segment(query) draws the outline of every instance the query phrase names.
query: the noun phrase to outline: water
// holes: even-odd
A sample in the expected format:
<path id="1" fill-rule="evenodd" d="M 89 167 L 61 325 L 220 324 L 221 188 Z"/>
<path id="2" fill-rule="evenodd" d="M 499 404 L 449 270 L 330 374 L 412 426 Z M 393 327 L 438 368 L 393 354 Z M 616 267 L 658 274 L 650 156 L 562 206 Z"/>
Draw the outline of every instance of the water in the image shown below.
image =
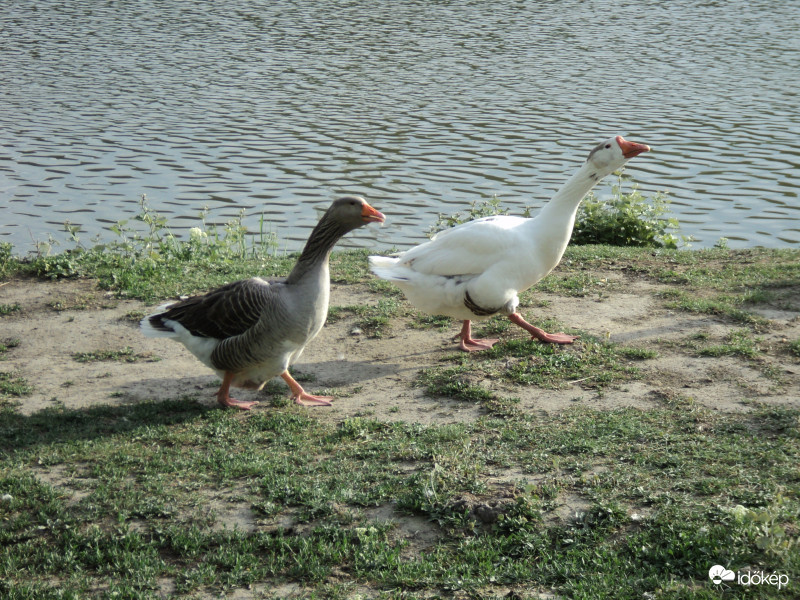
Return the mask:
<path id="1" fill-rule="evenodd" d="M 579 165 L 596 142 L 615 133 L 652 145 L 654 151 L 632 160 L 627 169 L 645 193 L 667 190 L 683 234 L 695 236 L 694 247 L 710 246 L 725 236 L 731 246 L 800 246 L 800 205 L 797 184 L 800 162 L 800 1 L 729 1 L 447 1 L 228 0 L 217 3 L 159 0 L 118 2 L 47 0 L 4 3 L 0 13 L 0 235 L 23 253 L 51 235 L 62 241 L 64 220 L 80 226 L 82 241 L 115 239 L 108 226 L 136 215 L 142 193 L 180 235 L 197 224 L 202 207 L 209 207 L 208 222 L 223 224 L 244 210 L 247 228 L 257 231 L 262 214 L 286 250 L 299 250 L 322 209 L 340 193 L 360 193 L 389 217 L 387 226 L 363 228 L 347 237 L 343 246 L 376 248 L 406 247 L 422 240 L 439 213 L 452 213 L 495 194 L 518 215 L 525 206 L 541 206 Z"/>

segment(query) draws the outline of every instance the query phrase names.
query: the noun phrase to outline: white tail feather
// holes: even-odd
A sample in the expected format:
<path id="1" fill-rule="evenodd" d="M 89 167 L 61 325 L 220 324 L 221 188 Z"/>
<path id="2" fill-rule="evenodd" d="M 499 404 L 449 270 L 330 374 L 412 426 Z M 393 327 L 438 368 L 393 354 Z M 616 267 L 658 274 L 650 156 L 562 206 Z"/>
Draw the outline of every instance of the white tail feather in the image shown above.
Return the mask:
<path id="1" fill-rule="evenodd" d="M 140 330 L 144 336 L 153 338 L 158 337 L 163 337 L 176 338 L 179 336 L 173 331 L 166 331 L 155 328 L 149 321 L 151 315 L 144 318 L 140 321 Z"/>
<path id="2" fill-rule="evenodd" d="M 369 256 L 370 270 L 379 278 L 391 281 L 408 281 L 413 272 L 405 267 L 400 266 L 398 258 L 379 256 Z"/>
<path id="3" fill-rule="evenodd" d="M 155 328 L 150 322 L 150 317 L 164 312 L 176 302 L 172 301 L 163 304 L 158 307 L 156 311 L 145 317 L 139 323 L 142 334 L 147 337 L 165 337 L 174 338 L 178 337 L 175 331 L 166 331 Z"/>

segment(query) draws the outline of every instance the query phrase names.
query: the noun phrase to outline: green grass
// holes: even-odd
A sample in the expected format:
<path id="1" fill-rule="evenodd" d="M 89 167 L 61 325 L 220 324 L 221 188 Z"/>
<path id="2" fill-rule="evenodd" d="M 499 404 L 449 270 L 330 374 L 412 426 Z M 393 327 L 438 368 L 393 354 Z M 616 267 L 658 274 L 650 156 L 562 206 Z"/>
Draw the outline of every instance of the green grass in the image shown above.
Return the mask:
<path id="1" fill-rule="evenodd" d="M 558 273 L 547 277 L 535 286 L 533 293 L 544 292 L 556 293 L 574 297 L 585 297 L 594 294 L 601 294 L 613 288 L 613 284 L 609 284 L 607 280 L 598 277 L 587 271 L 580 271 L 574 272 L 570 270 L 562 273 Z"/>
<path id="2" fill-rule="evenodd" d="M 30 394 L 33 390 L 33 386 L 29 384 L 27 380 L 13 372 L 0 371 L 0 411 L 2 408 L 2 402 L 10 399 L 22 397 Z"/>
<path id="3" fill-rule="evenodd" d="M 391 329 L 392 321 L 402 315 L 406 315 L 410 312 L 407 306 L 403 305 L 396 296 L 391 296 L 377 300 L 375 304 L 365 304 L 329 307 L 328 322 L 334 322 L 343 318 L 347 315 L 353 315 L 357 316 L 354 326 L 364 334 L 372 338 L 381 338 L 388 334 Z"/>
<path id="4" fill-rule="evenodd" d="M 21 306 L 17 302 L 13 304 L 0 304 L 0 317 L 6 316 L 21 311 Z"/>
<path id="5" fill-rule="evenodd" d="M 77 352 L 72 354 L 72 358 L 77 362 L 85 363 L 109 361 L 116 362 L 137 362 L 141 360 L 152 361 L 160 359 L 149 354 L 137 353 L 130 347 L 125 347 L 118 350 L 107 350 L 105 349 L 87 352 Z"/>
<path id="6" fill-rule="evenodd" d="M 797 309 L 800 305 L 795 295 L 779 294 L 775 291 L 796 286 L 800 280 L 800 264 L 797 260 L 796 250 L 778 250 L 773 252 L 757 250 L 747 251 L 726 251 L 708 250 L 695 253 L 675 253 L 673 268 L 656 267 L 649 272 L 660 282 L 680 285 L 680 289 L 673 292 L 668 306 L 691 312 L 723 316 L 740 323 L 758 326 L 766 326 L 766 319 L 748 310 L 754 303 L 772 304 L 779 308 Z"/>
<path id="7" fill-rule="evenodd" d="M 746 325 L 764 326 L 768 323 L 767 319 L 749 312 L 742 307 L 747 301 L 741 297 L 734 297 L 724 294 L 716 295 L 711 298 L 698 298 L 694 292 L 685 292 L 677 290 L 672 290 L 662 296 L 669 301 L 665 304 L 669 308 L 682 310 L 688 312 L 726 317 L 732 321 Z"/>
<path id="8" fill-rule="evenodd" d="M 698 354 L 702 356 L 709 356 L 713 357 L 724 356 L 739 356 L 752 359 L 757 358 L 761 352 L 759 345 L 762 339 L 752 337 L 749 331 L 745 330 L 739 330 L 728 333 L 723 344 L 712 344 L 698 349 Z"/>
<path id="9" fill-rule="evenodd" d="M 8 338 L 6 339 L 0 340 L 0 360 L 3 360 L 4 356 L 10 349 L 20 346 L 21 340 L 17 338 Z"/>
<path id="10" fill-rule="evenodd" d="M 568 347 L 562 347 L 552 344 L 542 344 L 533 340 L 511 340 L 495 347 L 485 356 L 502 360 L 508 357 L 512 358 L 507 367 L 504 376 L 515 383 L 536 385 L 540 387 L 557 387 L 567 382 L 580 380 L 593 387 L 638 377 L 635 367 L 623 364 L 621 359 L 625 358 L 617 345 L 602 341 L 590 336 L 584 336 L 581 340 Z"/>
<path id="11" fill-rule="evenodd" d="M 473 375 L 473 369 L 463 366 L 457 367 L 437 367 L 421 370 L 419 380 L 420 384 L 426 388 L 426 392 L 433 396 L 443 396 L 469 402 L 484 402 L 494 399 L 497 395 L 476 382 L 481 378 Z"/>
<path id="12" fill-rule="evenodd" d="M 450 328 L 454 321 L 452 318 L 444 316 L 428 315 L 421 313 L 417 313 L 414 319 L 411 323 L 411 327 L 421 329 L 435 329 L 443 331 Z M 481 331 L 486 331 L 486 327 L 484 326 Z"/>
<path id="13" fill-rule="evenodd" d="M 552 415 L 488 417 L 469 425 L 428 426 L 351 418 L 338 425 L 318 421 L 295 409 L 260 411 L 244 418 L 186 400 L 74 411 L 49 410 L 26 417 L 7 411 L 0 413 L 0 494 L 8 497 L 0 507 L 0 590 L 9 598 L 86 597 L 156 598 L 165 584 L 178 596 L 217 595 L 224 590 L 299 581 L 319 598 L 333 593 L 332 582 L 346 598 L 359 585 L 385 597 L 495 597 L 491 589 L 551 590 L 563 598 L 717 598 L 706 574 L 712 563 L 800 574 L 800 560 L 792 545 L 797 535 L 800 445 L 797 411 L 763 407 L 750 414 L 725 415 L 678 406 L 648 411 L 575 409 Z M 399 524 L 414 515 L 431 521 L 433 535 L 423 542 L 404 532 Z M 247 526 L 238 526 L 223 519 L 230 511 L 248 514 Z M 368 516 L 378 506 L 394 507 L 389 522 Z M 788 597 L 765 587 L 750 591 L 753 598 Z M 580 509 L 558 512 L 572 498 L 580 498 Z M 514 473 L 504 484 L 496 483 L 504 473 Z"/>
<path id="14" fill-rule="evenodd" d="M 544 344 L 537 341 L 513 339 L 501 342 L 485 352 L 470 354 L 455 353 L 447 360 L 457 366 L 444 366 L 425 369 L 421 372 L 420 382 L 429 394 L 473 402 L 494 402 L 503 398 L 491 390 L 493 381 L 555 390 L 573 384 L 600 391 L 605 387 L 640 378 L 640 371 L 631 361 L 640 361 L 655 358 L 656 351 L 630 348 L 598 340 L 590 336 L 586 336 L 571 346 Z"/>
<path id="15" fill-rule="evenodd" d="M 14 372 L 4 371 L 0 371 L 0 411 L 5 403 L 29 395 L 33 390 L 33 388 L 25 378 Z M 16 338 L 10 338 L 8 339 L 0 340 L 0 361 L 4 360 L 7 353 L 12 349 L 19 346 L 21 342 Z"/>
<path id="16" fill-rule="evenodd" d="M 657 358 L 659 356 L 657 351 L 646 348 L 624 347 L 618 347 L 618 351 L 621 357 L 631 360 L 648 360 Z"/>
<path id="17" fill-rule="evenodd" d="M 755 304 L 768 305 L 785 310 L 799 310 L 800 306 L 796 289 L 800 284 L 800 251 L 793 249 L 759 249 L 731 250 L 718 248 L 694 251 L 661 249 L 652 250 L 607 246 L 573 246 L 568 248 L 559 267 L 531 291 L 535 293 L 551 291 L 570 295 L 603 297 L 606 288 L 614 290 L 620 284 L 607 282 L 593 273 L 604 268 L 642 275 L 663 286 L 661 297 L 666 308 L 717 317 L 734 323 L 767 330 L 770 321 L 752 310 Z"/>
<path id="18" fill-rule="evenodd" d="M 286 402 L 283 384 L 272 386 L 282 399 L 246 415 L 200 405 L 193 397 L 73 410 L 57 407 L 22 416 L 11 405 L 33 388 L 19 373 L 0 372 L 0 596 L 12 600 L 50 598 L 207 598 L 236 593 L 266 596 L 283 584 L 297 585 L 308 598 L 534 598 L 547 593 L 561 598 L 710 599 L 722 595 L 706 576 L 711 564 L 789 574 L 793 587 L 799 579 L 800 465 L 800 410 L 749 404 L 747 413 L 708 411 L 691 397 L 669 392 L 655 398 L 651 409 L 592 410 L 582 405 L 552 413 L 524 410 L 513 392 L 531 386 L 546 390 L 576 386 L 598 393 L 638 378 L 656 350 L 615 344 L 585 334 L 569 348 L 513 338 L 507 319 L 494 319 L 476 328 L 476 335 L 505 334 L 489 353 L 449 355 L 439 366 L 419 371 L 418 382 L 428 394 L 478 404 L 481 417 L 464 424 L 385 423 L 361 415 L 335 424 Z M 771 324 L 752 309 L 756 305 L 797 311 L 800 265 L 798 250 L 694 251 L 581 246 L 569 248 L 558 270 L 522 298 L 523 309 L 546 305 L 551 292 L 603 301 L 606 293 L 624 289 L 626 277 L 607 278 L 599 272 L 630 273 L 660 286 L 663 307 L 709 315 L 739 328 L 723 339 L 704 334 L 675 342 L 681 351 L 758 362 L 767 351 L 760 336 Z M 0 276 L 93 277 L 114 294 L 150 301 L 198 291 L 253 274 L 276 278 L 289 272 L 295 256 L 278 256 L 268 243 L 247 249 L 235 222 L 218 234 L 178 242 L 143 204 L 142 220 L 151 233 L 141 238 L 119 223 L 120 243 L 21 260 L 0 243 Z M 331 263 L 333 283 L 366 283 L 376 301 L 357 306 L 331 307 L 331 319 L 352 317 L 366 335 L 388 336 L 400 317 L 415 327 L 449 328 L 453 321 L 417 315 L 394 287 L 369 276 L 365 251 L 334 253 Z M 124 348 L 75 354 L 76 361 L 153 359 Z M 797 591 L 756 586 L 732 591 L 753 598 L 789 598 Z M 785 352 L 800 356 L 800 340 L 788 341 Z M 560 330 L 560 324 L 536 322 L 547 329 Z"/>

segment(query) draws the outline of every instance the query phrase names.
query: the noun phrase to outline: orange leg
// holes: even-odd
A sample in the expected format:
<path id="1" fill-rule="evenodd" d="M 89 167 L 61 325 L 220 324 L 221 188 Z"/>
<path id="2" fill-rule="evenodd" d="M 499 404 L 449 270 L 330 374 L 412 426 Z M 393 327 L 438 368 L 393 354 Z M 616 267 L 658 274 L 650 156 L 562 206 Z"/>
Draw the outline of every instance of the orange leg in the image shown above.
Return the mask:
<path id="1" fill-rule="evenodd" d="M 490 348 L 500 340 L 496 339 L 475 339 L 471 337 L 471 320 L 464 320 L 460 336 L 459 350 L 460 349 L 467 352 L 471 352 L 485 350 Z"/>
<path id="2" fill-rule="evenodd" d="M 571 344 L 580 336 L 573 336 L 561 332 L 554 334 L 550 334 L 541 329 L 526 322 L 520 314 L 516 312 L 508 316 L 510 320 L 530 333 L 533 339 L 537 339 L 542 342 L 560 344 Z"/>
<path id="3" fill-rule="evenodd" d="M 241 401 L 230 397 L 229 392 L 232 381 L 233 381 L 234 373 L 226 370 L 221 385 L 216 395 L 218 403 L 224 407 L 229 408 L 235 408 L 243 410 L 249 410 L 259 402 L 255 401 Z"/>
<path id="4" fill-rule="evenodd" d="M 291 398 L 298 404 L 309 406 L 331 406 L 330 400 L 333 400 L 333 397 L 327 396 L 317 396 L 306 393 L 300 384 L 290 376 L 288 370 L 282 373 L 281 376 L 289 387 L 292 394 Z"/>

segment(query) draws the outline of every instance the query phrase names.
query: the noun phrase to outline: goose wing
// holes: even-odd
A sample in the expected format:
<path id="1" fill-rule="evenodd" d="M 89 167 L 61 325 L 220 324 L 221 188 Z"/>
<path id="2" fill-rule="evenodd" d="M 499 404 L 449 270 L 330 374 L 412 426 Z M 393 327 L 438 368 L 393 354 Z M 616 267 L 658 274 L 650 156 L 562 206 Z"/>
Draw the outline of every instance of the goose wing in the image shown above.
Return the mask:
<path id="1" fill-rule="evenodd" d="M 520 217 L 501 215 L 481 218 L 438 233 L 433 239 L 406 252 L 400 256 L 400 263 L 420 273 L 443 276 L 478 275 L 499 262 L 517 257 L 523 250 L 517 228 L 531 220 Z"/>
<path id="2" fill-rule="evenodd" d="M 177 321 L 194 336 L 220 339 L 221 340 L 241 335 L 256 324 L 264 313 L 279 303 L 278 295 L 283 287 L 281 282 L 270 282 L 257 278 L 232 282 L 207 294 L 192 297 L 169 306 L 165 311 L 151 316 L 149 320 L 152 327 L 158 330 L 167 331 L 171 329 L 166 321 Z"/>

